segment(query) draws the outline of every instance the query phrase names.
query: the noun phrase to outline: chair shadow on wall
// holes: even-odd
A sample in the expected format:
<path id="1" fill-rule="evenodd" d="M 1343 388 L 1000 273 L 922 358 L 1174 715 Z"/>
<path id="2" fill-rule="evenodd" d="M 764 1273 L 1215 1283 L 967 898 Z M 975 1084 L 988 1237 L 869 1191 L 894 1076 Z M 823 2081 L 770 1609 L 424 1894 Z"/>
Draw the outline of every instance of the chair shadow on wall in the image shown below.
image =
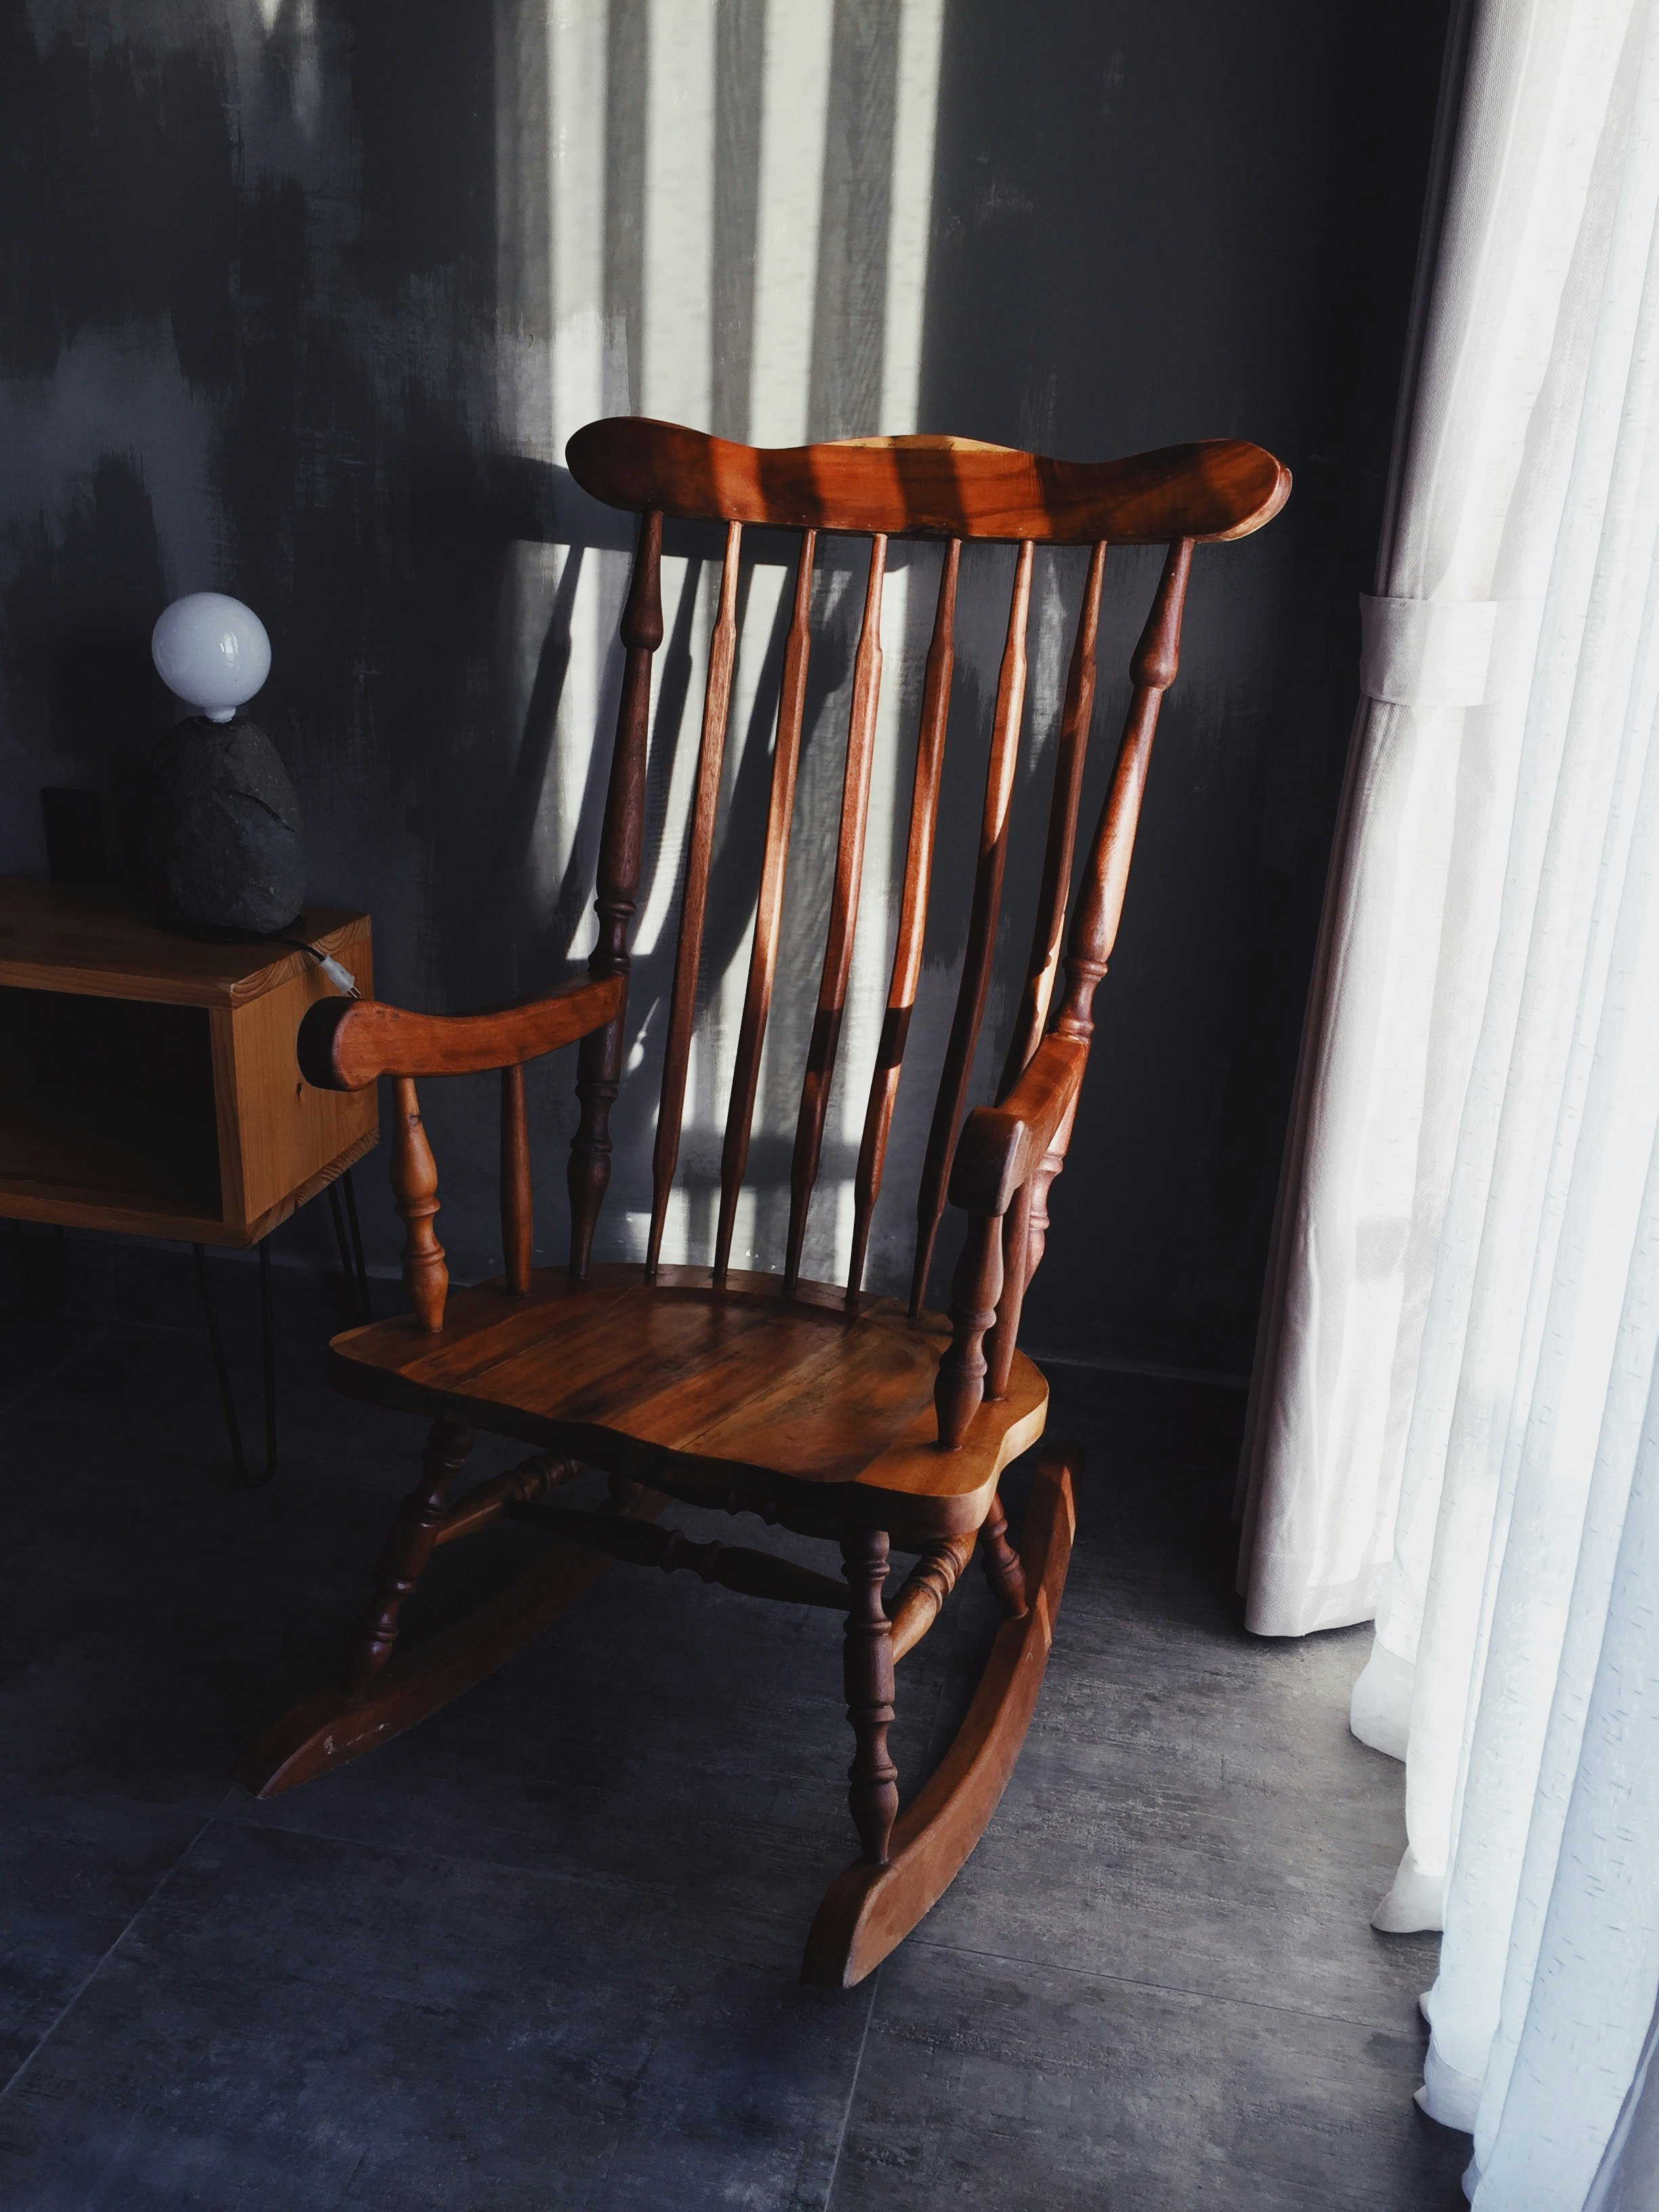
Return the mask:
<path id="1" fill-rule="evenodd" d="M 516 990 L 534 992 L 579 970 L 592 935 L 593 885 L 623 657 L 616 630 L 634 544 L 629 519 L 588 499 L 563 468 L 519 460 L 513 466 L 536 520 L 520 509 L 517 529 L 568 549 L 550 604 L 499 821 L 476 880 L 473 909 L 493 917 L 483 934 L 518 948 Z M 787 579 L 798 549 L 788 532 L 745 532 L 737 595 L 738 684 L 753 696 L 729 752 L 701 965 L 699 1012 L 747 948 L 754 923 L 790 605 L 784 589 L 764 626 L 750 621 L 757 570 Z M 683 787 L 700 738 L 702 652 L 720 568 L 721 534 L 715 526 L 671 522 L 664 534 L 664 556 L 684 564 L 666 619 L 651 715 L 639 913 L 669 906 L 684 864 L 688 822 L 670 805 L 677 774 Z M 800 771 L 802 788 L 839 778 L 866 559 L 851 540 L 820 539 Z M 648 1152 L 677 939 L 668 927 L 631 958 L 625 1063 L 634 1073 L 617 1103 L 613 1224 L 649 1206 Z M 749 1171 L 759 1250 L 781 1248 L 788 1205 L 793 1110 L 811 1025 L 811 1007 L 785 994 L 774 1007 Z M 703 1256 L 713 1245 L 728 1070 L 704 1056 L 688 1107 L 680 1167 L 687 1258 Z M 816 957 L 834 860 L 833 842 L 799 837 L 791 849 L 781 965 Z M 588 748 L 567 858 L 551 888 L 539 879 L 534 853 L 560 746 Z M 971 665 L 963 665 L 951 720 L 960 830 L 972 814 L 988 705 Z M 567 709 L 579 614 L 595 621 L 605 647 L 588 725 Z M 888 640 L 895 696 L 919 670 L 927 636 L 929 590 L 913 594 L 901 636 Z M 947 872 L 939 884 L 937 928 L 945 945 L 959 945 L 968 902 Z M 864 927 L 884 928 L 904 857 L 896 846 L 886 884 L 866 883 Z M 850 1184 L 857 1146 L 828 1131 L 822 1168 L 826 1185 Z M 919 1029 L 918 1090 L 926 1092 L 944 1036 L 945 1003 L 932 1037 Z M 900 708 L 896 783 L 908 784 L 912 700 Z M 896 544 L 889 573 L 917 558 L 931 570 L 933 549 Z M 458 1004 L 477 997 L 471 975 L 451 979 Z M 556 1249 L 563 1223 L 549 1217 L 545 1239 Z M 557 1085 L 556 1111 L 571 1109 Z"/>

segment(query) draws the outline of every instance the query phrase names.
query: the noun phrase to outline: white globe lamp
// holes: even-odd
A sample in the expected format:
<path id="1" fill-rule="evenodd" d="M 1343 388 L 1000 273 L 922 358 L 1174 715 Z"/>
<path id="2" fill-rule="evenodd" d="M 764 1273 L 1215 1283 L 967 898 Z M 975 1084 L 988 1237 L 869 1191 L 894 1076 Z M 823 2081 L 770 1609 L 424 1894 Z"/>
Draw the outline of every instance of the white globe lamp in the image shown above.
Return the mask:
<path id="1" fill-rule="evenodd" d="M 152 635 L 152 658 L 163 681 L 173 694 L 212 722 L 224 724 L 263 687 L 270 673 L 271 654 L 269 636 L 258 614 L 239 600 L 217 592 L 191 592 L 172 603 L 159 617 Z"/>
<path id="2" fill-rule="evenodd" d="M 157 918 L 163 925 L 217 941 L 285 934 L 301 918 L 306 875 L 303 821 L 293 782 L 269 735 L 239 709 L 264 685 L 272 662 L 270 640 L 261 619 L 242 602 L 220 592 L 195 592 L 176 600 L 163 611 L 152 631 L 152 658 L 166 685 L 194 712 L 167 732 L 149 757 L 144 778 L 144 851 Z"/>

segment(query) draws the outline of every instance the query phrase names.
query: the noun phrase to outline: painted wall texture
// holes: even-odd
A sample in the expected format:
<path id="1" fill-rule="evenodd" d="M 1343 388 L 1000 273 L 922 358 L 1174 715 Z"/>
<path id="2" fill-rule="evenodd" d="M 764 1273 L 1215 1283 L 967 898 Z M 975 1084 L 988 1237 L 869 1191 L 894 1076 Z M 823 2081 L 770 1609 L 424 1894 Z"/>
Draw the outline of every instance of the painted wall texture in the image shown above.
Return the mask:
<path id="1" fill-rule="evenodd" d="M 245 597 L 268 623 L 276 665 L 256 711 L 289 761 L 308 816 L 313 899 L 372 909 L 382 995 L 450 1010 L 541 987 L 586 951 L 631 522 L 592 507 L 562 468 L 565 439 L 592 415 L 637 409 L 765 443 L 919 427 L 1091 459 L 1206 434 L 1255 438 L 1295 471 L 1291 507 L 1260 538 L 1199 555 L 1182 675 L 1166 708 L 1117 959 L 1099 1000 L 1096 1058 L 1025 1332 L 1039 1352 L 1237 1375 L 1248 1367 L 1323 869 L 1353 703 L 1358 622 L 1380 517 L 1444 28 L 1445 0 L 1363 10 L 1310 0 L 0 0 L 0 870 L 42 872 L 40 786 L 97 785 L 128 860 L 133 772 L 174 713 L 147 663 L 149 625 L 170 596 L 210 586 Z M 718 544 L 689 532 L 669 538 L 629 1077 L 602 1243 L 612 1256 L 642 1250 L 656 1085 Z M 790 548 L 761 539 L 745 550 L 740 662 L 704 981 L 710 1036 L 694 1062 L 672 1252 L 704 1252 L 753 897 Z M 741 1249 L 773 1265 L 781 1249 L 790 1136 L 822 933 L 863 554 L 838 540 L 825 546 L 784 957 L 794 978 L 770 1042 Z M 985 548 L 965 562 L 936 914 L 871 1272 L 887 1288 L 908 1272 L 909 1203 L 953 989 L 1012 553 Z M 886 967 L 936 551 L 895 548 L 866 902 L 808 1272 L 835 1272 Z M 1082 564 L 1070 553 L 1038 562 L 1026 747 L 981 1092 L 1000 1059 L 1027 944 L 1054 723 Z M 494 1087 L 483 1079 L 429 1086 L 446 1244 L 462 1278 L 494 1259 Z M 1155 567 L 1132 552 L 1112 562 L 1088 811 L 1098 803 Z M 571 1061 L 534 1072 L 540 1252 L 562 1252 Z M 374 1164 L 363 1182 L 380 1257 L 397 1248 Z"/>

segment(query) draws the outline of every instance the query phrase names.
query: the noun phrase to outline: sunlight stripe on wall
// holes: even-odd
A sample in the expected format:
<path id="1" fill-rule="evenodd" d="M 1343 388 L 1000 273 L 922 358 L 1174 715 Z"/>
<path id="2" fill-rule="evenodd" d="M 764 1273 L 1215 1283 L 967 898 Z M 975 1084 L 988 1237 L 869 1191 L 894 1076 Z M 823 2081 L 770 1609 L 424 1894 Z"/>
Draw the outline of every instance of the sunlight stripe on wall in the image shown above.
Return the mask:
<path id="1" fill-rule="evenodd" d="M 833 16 L 832 0 L 775 0 L 768 13 L 764 60 L 750 428 L 752 442 L 765 445 L 794 445 L 806 439 Z"/>

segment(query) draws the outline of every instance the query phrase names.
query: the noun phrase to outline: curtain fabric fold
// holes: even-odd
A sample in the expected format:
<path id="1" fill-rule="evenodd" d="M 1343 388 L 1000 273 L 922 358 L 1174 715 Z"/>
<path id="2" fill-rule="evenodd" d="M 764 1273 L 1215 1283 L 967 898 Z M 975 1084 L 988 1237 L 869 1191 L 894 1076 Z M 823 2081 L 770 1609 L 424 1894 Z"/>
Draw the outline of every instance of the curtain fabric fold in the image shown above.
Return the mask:
<path id="1" fill-rule="evenodd" d="M 1376 1648 L 1353 1695 L 1355 1733 L 1406 1761 L 1407 1853 L 1376 1924 L 1446 1928 L 1422 2100 L 1434 2117 L 1474 2133 L 1474 2202 L 1492 2212 L 1659 2205 L 1659 2087 L 1650 2036 L 1659 1990 L 1659 47 L 1651 0 L 1482 0 L 1477 9 L 1390 558 L 1364 616 L 1362 704 L 1316 984 L 1247 1442 L 1243 1577 L 1252 1630 L 1287 1636 L 1376 1617 Z"/>

